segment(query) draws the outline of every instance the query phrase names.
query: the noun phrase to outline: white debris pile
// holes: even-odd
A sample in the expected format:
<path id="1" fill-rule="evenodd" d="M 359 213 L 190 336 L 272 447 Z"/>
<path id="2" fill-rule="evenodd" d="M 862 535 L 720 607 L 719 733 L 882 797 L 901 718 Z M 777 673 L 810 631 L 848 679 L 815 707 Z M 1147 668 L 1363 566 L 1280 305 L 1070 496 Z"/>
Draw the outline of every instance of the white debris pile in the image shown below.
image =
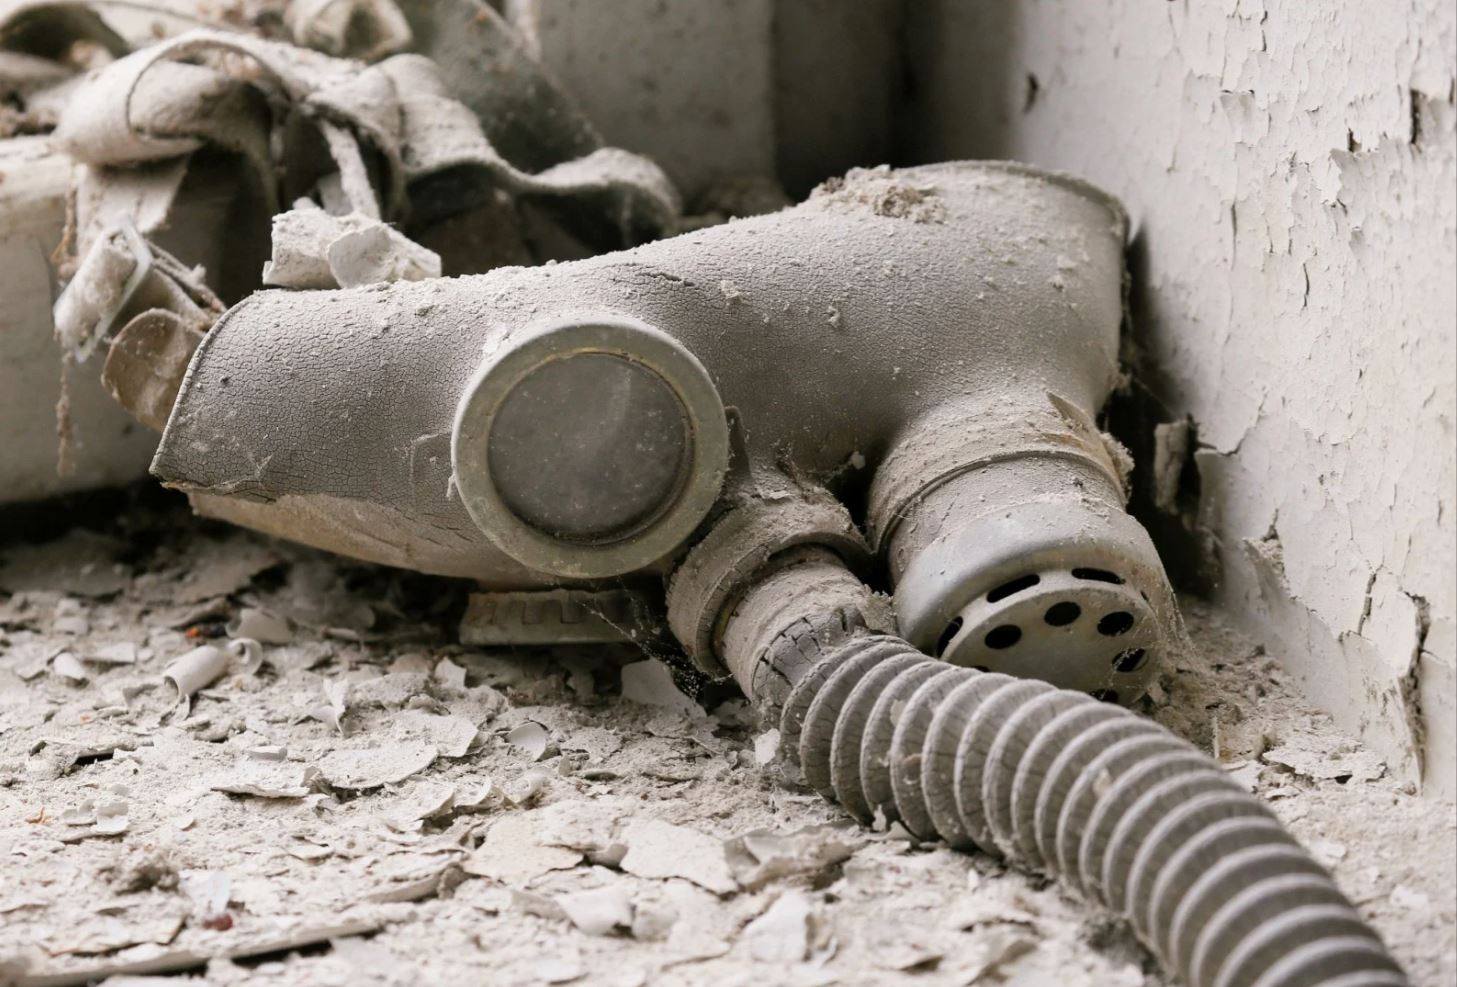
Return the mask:
<path id="1" fill-rule="evenodd" d="M 1151 960 L 1121 925 L 1057 889 L 992 861 L 857 827 L 815 793 L 783 787 L 775 760 L 779 738 L 738 701 L 707 712 L 677 689 L 666 665 L 639 655 L 488 651 L 460 647 L 444 617 L 466 587 L 343 562 L 239 533 L 220 535 L 177 513 L 130 518 L 126 534 L 75 531 L 37 546 L 0 545 L 0 981 L 66 983 L 205 970 L 208 983 L 655 983 L 1159 985 Z M 1453 841 L 1451 810 L 1405 794 L 1383 765 L 1294 703 L 1258 657 L 1196 609 L 1192 625 L 1221 663 L 1184 655 L 1162 680 L 1154 714 L 1222 755 L 1232 774 L 1261 793 L 1340 877 L 1422 984 L 1454 977 L 1450 858 L 1413 859 L 1405 848 Z M 1256 703 L 1245 693 L 1253 662 L 1269 685 Z"/>

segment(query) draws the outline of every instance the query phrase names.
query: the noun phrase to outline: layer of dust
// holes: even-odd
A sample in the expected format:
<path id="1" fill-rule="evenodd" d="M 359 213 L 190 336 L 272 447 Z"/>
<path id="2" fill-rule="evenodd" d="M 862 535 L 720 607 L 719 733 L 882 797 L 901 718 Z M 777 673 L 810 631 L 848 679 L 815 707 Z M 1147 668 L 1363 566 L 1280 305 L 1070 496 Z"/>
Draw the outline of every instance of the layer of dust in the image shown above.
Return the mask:
<path id="1" fill-rule="evenodd" d="M 868 207 L 877 215 L 892 218 L 905 218 L 917 223 L 941 223 L 946 219 L 946 206 L 936 198 L 934 185 L 928 183 L 917 185 L 891 175 L 889 165 L 870 169 L 853 169 L 845 176 L 828 179 L 812 192 L 811 197 L 827 203 L 854 208 Z"/>
<path id="2" fill-rule="evenodd" d="M 996 862 L 855 829 L 817 795 L 783 789 L 760 767 L 772 750 L 733 700 L 705 715 L 672 689 L 665 665 L 601 653 L 509 654 L 451 644 L 464 586 L 353 564 L 196 521 L 172 506 L 135 508 L 108 531 L 76 531 L 41 545 L 0 549 L 0 981 L 74 972 L 78 981 L 132 964 L 218 984 L 567 983 L 985 984 L 1160 985 L 1153 963 L 1120 923 Z M 1385 765 L 1293 699 L 1272 661 L 1227 630 L 1217 615 L 1189 602 L 1196 647 L 1164 675 L 1152 708 L 1157 718 L 1215 752 L 1273 806 L 1339 878 L 1421 985 L 1451 984 L 1454 974 L 1453 807 L 1412 797 L 1385 777 Z M 229 628 L 262 644 L 236 650 L 228 670 L 181 705 L 163 669 L 201 644 L 227 645 Z"/>

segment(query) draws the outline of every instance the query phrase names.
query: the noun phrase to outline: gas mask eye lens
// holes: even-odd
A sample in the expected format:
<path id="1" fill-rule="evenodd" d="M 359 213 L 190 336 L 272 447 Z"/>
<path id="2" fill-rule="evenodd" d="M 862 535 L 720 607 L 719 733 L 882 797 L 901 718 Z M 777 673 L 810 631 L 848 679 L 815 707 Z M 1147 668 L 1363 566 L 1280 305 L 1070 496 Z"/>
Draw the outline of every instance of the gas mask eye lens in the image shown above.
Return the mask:
<path id="1" fill-rule="evenodd" d="M 539 571 L 570 578 L 601 578 L 638 570 L 672 554 L 690 535 L 718 498 L 728 461 L 728 429 L 720 396 L 702 364 L 677 339 L 642 323 L 613 315 L 554 323 L 523 332 L 486 360 L 461 397 L 451 438 L 455 486 L 471 518 L 491 541 L 519 562 Z"/>
<path id="2" fill-rule="evenodd" d="M 619 538 L 651 522 L 669 506 L 681 488 L 682 474 L 691 457 L 692 440 L 683 406 L 670 386 L 651 369 L 609 353 L 584 353 L 546 363 L 528 374 L 506 395 L 495 416 L 488 440 L 488 462 L 503 502 L 519 519 L 567 541 L 590 542 Z"/>

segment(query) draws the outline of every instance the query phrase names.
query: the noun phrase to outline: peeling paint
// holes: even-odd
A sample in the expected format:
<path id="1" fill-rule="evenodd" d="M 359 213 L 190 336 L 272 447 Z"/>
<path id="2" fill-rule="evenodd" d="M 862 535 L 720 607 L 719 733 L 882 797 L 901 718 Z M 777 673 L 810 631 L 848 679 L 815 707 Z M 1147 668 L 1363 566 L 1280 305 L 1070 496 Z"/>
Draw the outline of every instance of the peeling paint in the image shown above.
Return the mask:
<path id="1" fill-rule="evenodd" d="M 937 0 L 913 6 L 908 36 L 915 78 L 914 158 L 1011 157 L 1077 172 L 1122 197 L 1135 220 L 1136 347 L 1146 358 L 1139 374 L 1176 419 L 1187 416 L 1198 430 L 1201 512 L 1223 575 L 1217 595 L 1280 654 L 1313 698 L 1433 793 L 1451 797 L 1456 765 L 1450 716 L 1454 675 L 1454 422 L 1457 418 L 1457 282 L 1456 25 L 1452 5 L 1434 0 L 1389 4 L 1276 5 L 1250 0 L 1221 4 L 1061 4 L 1043 0 L 984 6 Z M 1036 100 L 1027 101 L 1027 77 L 1039 79 Z"/>

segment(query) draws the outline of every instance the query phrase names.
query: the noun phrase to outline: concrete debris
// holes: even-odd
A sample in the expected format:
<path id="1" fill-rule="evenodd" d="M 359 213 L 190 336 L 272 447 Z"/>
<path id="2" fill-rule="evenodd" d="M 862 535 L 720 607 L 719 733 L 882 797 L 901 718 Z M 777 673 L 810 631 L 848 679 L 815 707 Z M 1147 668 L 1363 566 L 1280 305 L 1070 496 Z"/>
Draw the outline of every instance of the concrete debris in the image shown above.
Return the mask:
<path id="1" fill-rule="evenodd" d="M 429 696 L 429 677 L 422 671 L 392 671 L 385 674 L 362 679 L 358 678 L 347 680 L 347 692 L 340 686 L 331 686 L 327 680 L 324 686 L 325 694 L 331 697 L 331 705 L 350 705 L 360 707 L 372 706 L 384 709 L 400 709 L 420 697 Z"/>
<path id="2" fill-rule="evenodd" d="M 1345 858 L 1348 852 L 1348 848 L 1340 842 L 1328 840 L 1313 840 L 1306 843 L 1306 847 L 1317 861 L 1328 867 Z"/>
<path id="3" fill-rule="evenodd" d="M 180 875 L 172 859 L 165 853 L 150 848 L 130 854 L 114 866 L 103 868 L 112 890 L 122 894 L 136 893 L 152 889 L 171 890 L 178 888 Z"/>
<path id="4" fill-rule="evenodd" d="M 592 863 L 615 868 L 620 866 L 626 847 L 618 835 L 618 821 L 630 811 L 630 807 L 610 798 L 600 798 L 592 800 L 566 799 L 544 807 L 539 814 L 541 839 L 544 843 L 579 851 Z"/>
<path id="5" fill-rule="evenodd" d="M 1418 911 L 1429 911 L 1432 906 L 1432 901 L 1426 893 L 1418 891 L 1404 885 L 1399 885 L 1391 891 L 1390 899 L 1393 905 Z"/>
<path id="6" fill-rule="evenodd" d="M 413 242 L 385 224 L 376 222 L 359 229 L 344 232 L 329 244 L 326 255 L 330 271 L 339 286 L 344 288 L 403 280 L 417 281 L 441 276 L 441 259 L 438 254 Z"/>
<path id="7" fill-rule="evenodd" d="M 453 801 L 454 809 L 461 812 L 473 812 L 482 810 L 486 808 L 493 795 L 498 794 L 493 783 L 490 778 L 475 778 L 467 787 L 458 791 Z"/>
<path id="8" fill-rule="evenodd" d="M 61 822 L 70 826 L 88 826 L 94 823 L 96 819 L 95 807 L 92 801 L 88 800 L 80 805 L 63 811 L 58 817 Z"/>
<path id="9" fill-rule="evenodd" d="M 880 969 L 906 973 L 927 970 L 938 965 L 947 953 L 947 948 L 927 944 L 923 939 L 926 931 L 900 928 L 893 940 L 876 942 L 874 965 Z"/>
<path id="10" fill-rule="evenodd" d="M 181 512 L 164 516 L 134 544 L 106 539 L 108 558 L 128 560 L 129 576 L 112 595 L 85 596 L 52 589 L 0 594 L 0 805 L 0 854 L 0 970 L 60 984 L 186 972 L 214 983 L 430 982 L 569 983 L 1007 983 L 1165 987 L 1122 925 L 1091 915 L 1073 898 L 989 860 L 862 831 L 816 793 L 784 791 L 768 778 L 773 747 L 743 708 L 721 704 L 711 716 L 681 702 L 661 662 L 629 663 L 629 697 L 616 694 L 617 656 L 573 650 L 572 664 L 553 655 L 463 648 L 431 622 L 452 620 L 467 590 L 435 610 L 413 610 L 394 573 L 273 547 L 248 535 L 218 535 Z M 1405 849 L 1457 840 L 1451 808 L 1408 795 L 1303 705 L 1251 649 L 1194 603 L 1186 603 L 1198 649 L 1176 658 L 1148 712 L 1208 748 L 1217 721 L 1232 775 L 1258 792 L 1361 903 L 1418 983 L 1450 983 L 1457 969 L 1450 896 L 1454 861 Z M 261 645 L 264 668 L 203 686 L 190 717 L 179 719 L 163 670 L 199 646 L 222 650 L 234 671 L 248 667 L 248 653 L 229 654 L 225 629 L 250 608 L 287 620 L 290 643 Z M 73 654 L 88 677 L 76 684 L 52 672 L 59 654 Z M 666 705 L 643 701 L 633 678 L 648 671 Z M 247 563 L 199 583 L 188 574 L 225 570 L 231 546 Z M 1265 687 L 1257 702 L 1244 698 L 1254 668 Z M 587 697 L 569 681 L 585 673 L 599 685 Z M 222 595 L 184 605 L 173 593 Z"/>

